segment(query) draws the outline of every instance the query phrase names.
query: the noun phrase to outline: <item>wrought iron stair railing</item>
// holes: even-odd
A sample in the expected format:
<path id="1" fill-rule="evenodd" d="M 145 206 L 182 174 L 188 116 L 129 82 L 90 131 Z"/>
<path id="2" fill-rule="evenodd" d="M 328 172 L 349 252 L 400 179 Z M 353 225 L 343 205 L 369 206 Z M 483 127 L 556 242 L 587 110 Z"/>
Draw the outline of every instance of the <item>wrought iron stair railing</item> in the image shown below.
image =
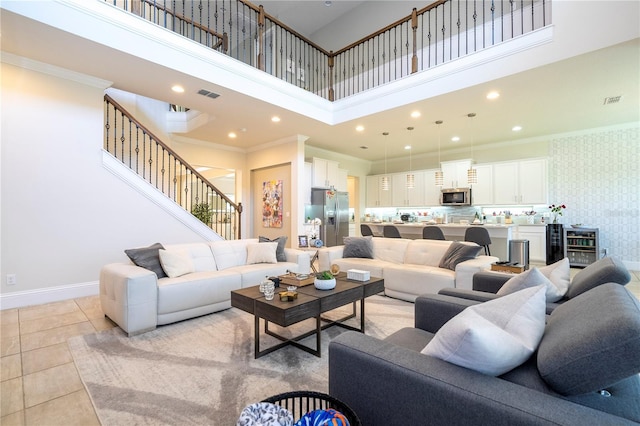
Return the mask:
<path id="1" fill-rule="evenodd" d="M 551 24 L 551 0 L 437 0 L 418 10 L 414 8 L 411 13 L 382 29 L 335 52 L 324 49 L 267 13 L 263 6 L 257 6 L 245 0 L 191 0 L 103 0 L 173 31 L 331 101 L 341 99 L 482 50 Z"/>
<path id="2" fill-rule="evenodd" d="M 195 216 L 225 239 L 241 239 L 241 225 L 242 203 L 235 203 L 211 183 L 114 100 L 108 94 L 104 96 L 105 113 L 105 130 L 104 149 L 177 204 Z"/>

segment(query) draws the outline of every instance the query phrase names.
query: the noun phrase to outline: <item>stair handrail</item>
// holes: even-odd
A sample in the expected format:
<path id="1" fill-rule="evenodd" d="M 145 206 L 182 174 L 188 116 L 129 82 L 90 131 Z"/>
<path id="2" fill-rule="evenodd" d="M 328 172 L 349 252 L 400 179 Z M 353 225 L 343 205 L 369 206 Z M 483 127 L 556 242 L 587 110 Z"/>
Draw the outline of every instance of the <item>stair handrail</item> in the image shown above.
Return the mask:
<path id="1" fill-rule="evenodd" d="M 229 198 L 214 185 L 210 183 L 207 179 L 178 154 L 131 114 L 121 105 L 109 95 L 105 93 L 104 98 L 105 103 L 110 104 L 139 129 L 145 134 L 157 145 L 168 152 L 183 167 L 188 171 L 188 173 L 194 176 L 213 193 L 231 207 L 232 213 L 237 216 L 234 221 L 224 222 L 225 223 L 233 223 L 233 235 L 222 235 L 226 240 L 230 237 L 237 239 L 241 239 L 241 216 L 243 208 L 241 203 L 236 203 Z M 119 157 L 109 150 L 108 130 L 110 125 L 106 119 L 107 134 L 105 136 L 105 150 L 117 158 Z M 215 231 L 220 230 L 213 227 L 213 223 L 210 219 L 208 223 L 201 219 L 204 223 Z M 184 205 L 176 203 L 192 214 L 194 214 Z M 126 164 L 123 157 L 118 159 Z M 120 139 L 124 144 L 124 136 Z M 161 188 L 159 188 L 155 185 L 158 190 L 165 191 Z M 135 170 L 138 175 L 139 173 Z"/>

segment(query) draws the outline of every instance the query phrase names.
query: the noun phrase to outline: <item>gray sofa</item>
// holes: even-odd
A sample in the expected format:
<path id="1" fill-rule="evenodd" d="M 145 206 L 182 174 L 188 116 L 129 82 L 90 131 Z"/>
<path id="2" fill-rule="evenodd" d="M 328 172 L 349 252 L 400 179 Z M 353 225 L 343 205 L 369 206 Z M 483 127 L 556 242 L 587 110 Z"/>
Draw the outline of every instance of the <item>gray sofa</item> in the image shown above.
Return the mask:
<path id="1" fill-rule="evenodd" d="M 625 265 L 617 257 L 604 257 L 582 269 L 572 279 L 567 292 L 560 301 L 552 302 L 547 302 L 547 313 L 549 314 L 559 305 L 589 290 L 605 283 L 613 282 L 621 285 L 625 285 L 630 282 L 631 276 Z M 514 275 L 487 271 L 475 273 L 472 280 L 472 290 L 467 289 L 447 288 L 440 290 L 439 294 L 447 295 L 482 302 L 488 301 L 500 297 L 495 293 Z"/>
<path id="2" fill-rule="evenodd" d="M 423 295 L 415 301 L 415 328 L 405 328 L 382 340 L 355 332 L 344 333 L 333 340 L 329 347 L 329 393 L 349 405 L 366 425 L 541 425 L 623 425 L 640 423 L 640 303 L 625 287 L 612 283 L 599 286 L 580 295 L 559 306 L 547 318 L 547 324 L 538 349 L 525 363 L 498 377 L 482 374 L 420 353 L 443 323 L 467 307 L 480 302 L 441 295 Z"/>

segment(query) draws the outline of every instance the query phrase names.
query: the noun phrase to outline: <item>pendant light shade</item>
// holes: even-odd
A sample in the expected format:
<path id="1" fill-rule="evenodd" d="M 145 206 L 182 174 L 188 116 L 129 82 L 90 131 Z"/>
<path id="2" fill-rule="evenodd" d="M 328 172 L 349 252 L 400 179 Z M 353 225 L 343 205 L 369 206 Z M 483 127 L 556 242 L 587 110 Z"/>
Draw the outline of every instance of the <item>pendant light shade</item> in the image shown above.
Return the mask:
<path id="1" fill-rule="evenodd" d="M 468 184 L 477 184 L 477 171 L 473 167 L 474 143 L 473 120 L 476 115 L 475 113 L 469 113 L 468 116 L 471 120 L 471 159 L 472 165 L 471 163 L 470 167 L 467 172 Z"/>
<path id="2" fill-rule="evenodd" d="M 408 145 L 409 153 L 409 172 L 406 176 L 406 187 L 409 189 L 413 189 L 415 186 L 415 176 L 412 171 L 412 145 Z M 411 131 L 415 128 L 413 127 L 407 127 L 407 130 Z M 412 139 L 411 142 L 413 142 Z"/>
<path id="3" fill-rule="evenodd" d="M 439 168 L 435 173 L 435 185 L 438 186 L 442 187 L 444 182 L 444 177 L 443 172 L 441 168 L 440 153 L 441 146 L 441 142 L 440 125 L 444 122 L 441 120 L 439 120 L 434 123 L 439 126 L 438 127 L 438 160 Z"/>
<path id="4" fill-rule="evenodd" d="M 389 190 L 389 177 L 385 175 L 381 179 L 381 188 L 382 190 L 387 191 Z"/>
<path id="5" fill-rule="evenodd" d="M 387 137 L 389 134 L 389 132 L 384 132 L 381 134 L 383 134 L 385 141 L 384 146 L 384 150 L 385 154 L 384 161 L 385 174 L 384 175 L 381 179 L 381 190 L 386 191 L 390 189 L 389 181 L 389 177 L 387 174 Z"/>

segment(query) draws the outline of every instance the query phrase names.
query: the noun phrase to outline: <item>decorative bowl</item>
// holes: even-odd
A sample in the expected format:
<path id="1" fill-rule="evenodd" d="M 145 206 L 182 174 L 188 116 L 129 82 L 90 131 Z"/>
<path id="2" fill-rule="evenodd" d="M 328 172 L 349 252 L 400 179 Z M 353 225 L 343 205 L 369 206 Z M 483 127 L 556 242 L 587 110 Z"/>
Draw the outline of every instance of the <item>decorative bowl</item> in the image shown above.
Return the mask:
<path id="1" fill-rule="evenodd" d="M 331 279 L 320 279 L 316 278 L 314 282 L 314 285 L 317 289 L 322 290 L 330 290 L 335 288 L 336 286 L 336 280 L 335 278 Z"/>

